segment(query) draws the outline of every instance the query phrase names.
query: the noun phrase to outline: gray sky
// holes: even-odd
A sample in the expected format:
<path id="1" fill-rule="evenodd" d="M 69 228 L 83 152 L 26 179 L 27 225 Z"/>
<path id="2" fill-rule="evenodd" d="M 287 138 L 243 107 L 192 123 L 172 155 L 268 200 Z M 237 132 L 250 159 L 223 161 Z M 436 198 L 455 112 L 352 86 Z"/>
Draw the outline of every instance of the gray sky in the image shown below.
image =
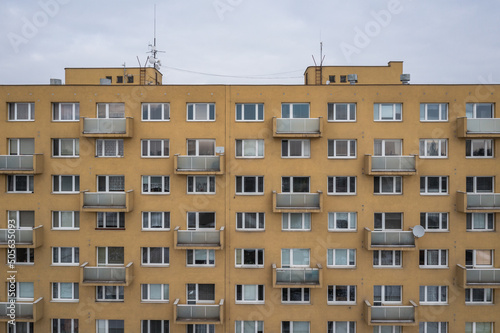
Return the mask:
<path id="1" fill-rule="evenodd" d="M 500 83 L 500 19 L 500 0 L 438 0 L 208 0 L 170 1 L 94 0 L 0 0 L 0 84 L 47 84 L 50 78 L 64 78 L 64 67 L 120 67 L 124 62 L 128 66 L 138 67 L 137 55 L 143 65 L 146 60 L 149 43 L 153 42 L 153 5 L 157 3 L 157 48 L 166 52 L 160 54 L 164 84 L 244 83 L 255 84 L 301 84 L 306 66 L 314 65 L 311 54 L 319 61 L 319 41 L 323 40 L 324 65 L 385 65 L 392 60 L 404 61 L 404 73 L 411 73 L 411 83 Z"/>

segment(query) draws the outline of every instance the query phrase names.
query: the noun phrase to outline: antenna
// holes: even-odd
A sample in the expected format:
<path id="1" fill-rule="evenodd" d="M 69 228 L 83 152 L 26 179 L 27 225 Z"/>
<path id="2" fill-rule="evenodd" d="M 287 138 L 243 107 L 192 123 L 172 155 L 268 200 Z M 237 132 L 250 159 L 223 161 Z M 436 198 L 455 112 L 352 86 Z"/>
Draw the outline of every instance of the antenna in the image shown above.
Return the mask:
<path id="1" fill-rule="evenodd" d="M 322 84 L 323 73 L 323 69 L 322 68 L 325 57 L 323 54 L 323 44 L 321 40 L 321 31 L 320 33 L 320 62 L 318 67 L 318 63 L 317 65 L 314 55 L 312 55 L 312 58 L 315 65 L 315 84 L 320 85 Z"/>
<path id="2" fill-rule="evenodd" d="M 153 65 L 155 69 L 159 70 L 161 63 L 159 59 L 157 57 L 157 53 L 163 53 L 166 51 L 161 51 L 157 50 L 156 35 L 156 3 L 154 6 L 154 40 L 153 45 L 149 44 L 150 51 L 147 52 L 151 54 L 147 59 L 145 65 L 146 67 L 148 60 L 151 65 Z"/>

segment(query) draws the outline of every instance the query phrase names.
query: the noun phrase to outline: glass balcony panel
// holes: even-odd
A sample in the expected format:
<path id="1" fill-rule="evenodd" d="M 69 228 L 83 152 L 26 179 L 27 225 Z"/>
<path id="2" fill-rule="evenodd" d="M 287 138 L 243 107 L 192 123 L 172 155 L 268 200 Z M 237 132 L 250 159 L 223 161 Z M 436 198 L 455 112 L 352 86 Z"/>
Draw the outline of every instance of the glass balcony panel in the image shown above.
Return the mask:
<path id="1" fill-rule="evenodd" d="M 415 315 L 415 311 L 413 306 L 372 306 L 371 309 L 371 321 L 392 321 L 396 322 L 401 321 L 414 321 Z"/>
<path id="2" fill-rule="evenodd" d="M 415 240 L 412 231 L 376 231 L 372 232 L 371 231 L 372 246 L 381 246 L 385 245 L 396 246 L 415 246 Z"/>
<path id="3" fill-rule="evenodd" d="M 216 171 L 220 170 L 220 156 L 178 156 L 177 168 L 180 170 L 197 170 Z"/>
<path id="4" fill-rule="evenodd" d="M 466 283 L 475 284 L 500 284 L 500 269 L 467 269 L 466 275 L 467 279 Z"/>
<path id="5" fill-rule="evenodd" d="M 202 231 L 198 230 L 194 231 L 178 230 L 177 241 L 178 244 L 193 244 L 191 245 L 200 244 L 220 244 L 220 231 L 216 230 L 210 231 Z"/>
<path id="6" fill-rule="evenodd" d="M 288 284 L 288 283 L 292 284 L 309 283 L 309 284 L 314 283 L 319 283 L 319 269 L 311 268 L 276 268 L 276 283 L 281 284 Z"/>
<path id="7" fill-rule="evenodd" d="M 220 305 L 177 305 L 177 319 L 181 319 L 188 320 L 197 319 L 218 320 L 220 317 Z"/>
<path id="8" fill-rule="evenodd" d="M 467 119 L 467 132 L 474 133 L 500 133 L 500 118 L 492 118 L 488 119 Z"/>
<path id="9" fill-rule="evenodd" d="M 315 208 L 319 208 L 320 204 L 320 200 L 319 193 L 277 193 L 276 202 L 277 207 L 296 208 L 309 208 L 307 207 Z"/>
<path id="10" fill-rule="evenodd" d="M 320 132 L 320 118 L 300 118 L 296 119 L 282 118 L 276 118 L 276 133 L 318 133 Z"/>
<path id="11" fill-rule="evenodd" d="M 482 208 L 500 208 L 500 193 L 487 193 L 489 194 L 467 193 L 467 208 L 473 208 L 471 209 L 477 208 L 481 209 Z"/>
<path id="12" fill-rule="evenodd" d="M 126 267 L 84 267 L 83 276 L 85 282 L 95 282 L 103 281 L 114 282 L 126 282 Z"/>
<path id="13" fill-rule="evenodd" d="M 16 244 L 32 244 L 33 242 L 33 229 L 10 229 L 15 231 L 13 232 L 14 236 L 14 239 Z M 0 229 L 0 244 L 6 244 L 8 243 L 9 235 L 9 229 Z"/>
<path id="14" fill-rule="evenodd" d="M 372 171 L 375 170 L 385 171 L 385 170 L 408 171 L 415 171 L 415 156 L 372 156 Z"/>
<path id="15" fill-rule="evenodd" d="M 90 192 L 88 193 L 84 193 L 84 206 L 126 206 L 126 193 L 122 192 L 114 193 L 108 193 Z"/>
<path id="16" fill-rule="evenodd" d="M 103 134 L 110 133 L 117 134 L 126 133 L 126 118 L 116 118 L 110 119 L 104 118 L 84 118 L 84 133 L 90 133 Z"/>
<path id="17" fill-rule="evenodd" d="M 0 158 L 0 170 L 33 170 L 33 155 L 15 155 L 17 156 L 2 155 Z"/>
<path id="18" fill-rule="evenodd" d="M 32 303 L 15 303 L 15 312 L 16 318 L 23 319 L 29 319 L 33 318 L 34 308 L 35 305 Z M 0 318 L 6 318 L 8 314 L 10 314 L 11 310 L 9 307 L 10 303 L 6 302 L 2 302 L 1 304 L 0 302 Z"/>

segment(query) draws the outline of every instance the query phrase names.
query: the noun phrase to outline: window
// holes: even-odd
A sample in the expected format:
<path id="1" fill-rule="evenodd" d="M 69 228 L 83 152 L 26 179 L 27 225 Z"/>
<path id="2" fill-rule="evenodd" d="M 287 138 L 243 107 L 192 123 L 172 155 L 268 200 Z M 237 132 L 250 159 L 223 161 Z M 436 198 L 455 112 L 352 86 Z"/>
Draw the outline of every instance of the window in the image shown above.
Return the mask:
<path id="1" fill-rule="evenodd" d="M 465 325 L 465 333 L 493 333 L 493 322 L 466 322 Z"/>
<path id="2" fill-rule="evenodd" d="M 493 157 L 493 139 L 477 139 L 475 140 L 466 140 L 466 157 L 477 158 L 489 158 Z"/>
<path id="3" fill-rule="evenodd" d="M 123 76 L 116 76 L 116 83 L 123 83 Z"/>
<path id="4" fill-rule="evenodd" d="M 150 265 L 169 266 L 169 247 L 141 247 L 142 255 L 142 265 Z"/>
<path id="5" fill-rule="evenodd" d="M 344 140 L 336 139 L 334 140 L 328 140 L 328 158 L 341 158 L 345 159 L 350 158 L 356 158 L 356 139 L 348 139 Z"/>
<path id="6" fill-rule="evenodd" d="M 142 157 L 155 158 L 161 157 L 159 158 L 169 157 L 169 140 L 165 139 L 159 140 L 148 139 L 146 140 L 141 140 L 141 148 L 142 146 L 141 155 Z"/>
<path id="7" fill-rule="evenodd" d="M 403 213 L 374 213 L 374 230 L 402 230 L 403 224 Z"/>
<path id="8" fill-rule="evenodd" d="M 328 212 L 328 231 L 357 231 L 357 212 Z"/>
<path id="9" fill-rule="evenodd" d="M 96 332 L 99 333 L 124 333 L 124 320 L 97 320 L 96 318 Z"/>
<path id="10" fill-rule="evenodd" d="M 264 176 L 236 176 L 236 194 L 248 195 L 255 194 L 263 194 L 264 190 Z"/>
<path id="11" fill-rule="evenodd" d="M 13 326 L 12 324 L 7 323 L 8 333 L 33 333 L 34 331 L 34 326 L 33 322 L 20 322 L 16 321 Z"/>
<path id="12" fill-rule="evenodd" d="M 15 286 L 13 284 L 14 290 L 11 289 L 11 285 L 9 283 L 9 286 L 8 299 L 11 300 L 13 295 L 15 297 L 13 297 L 16 301 L 26 302 L 33 301 L 34 299 L 34 283 L 32 282 L 15 282 Z M 11 294 L 13 293 L 14 295 Z"/>
<path id="13" fill-rule="evenodd" d="M 281 289 L 282 293 L 282 303 L 310 303 L 310 288 L 283 288 Z"/>
<path id="14" fill-rule="evenodd" d="M 374 303 L 402 303 L 402 286 L 398 285 L 374 285 Z"/>
<path id="15" fill-rule="evenodd" d="M 420 322 L 419 325 L 419 333 L 447 333 L 448 331 L 448 326 L 447 322 Z"/>
<path id="16" fill-rule="evenodd" d="M 356 104 L 352 103 L 328 103 L 328 121 L 348 121 L 352 122 L 356 121 Z"/>
<path id="17" fill-rule="evenodd" d="M 76 266 L 79 265 L 79 247 L 52 247 L 52 264 L 55 265 Z"/>
<path id="18" fill-rule="evenodd" d="M 346 83 L 347 81 L 347 76 L 345 75 L 340 75 L 340 83 Z"/>
<path id="19" fill-rule="evenodd" d="M 351 268 L 356 266 L 356 249 L 327 249 L 327 267 L 334 268 L 343 268 L 341 267 Z"/>
<path id="20" fill-rule="evenodd" d="M 402 176 L 374 176 L 374 194 L 402 194 Z"/>
<path id="21" fill-rule="evenodd" d="M 236 255 L 235 263 L 235 267 L 240 268 L 262 268 L 264 264 L 264 249 L 235 249 L 235 257 Z"/>
<path id="22" fill-rule="evenodd" d="M 216 223 L 216 217 L 215 212 L 187 212 L 187 226 L 188 230 L 211 229 L 215 229 Z"/>
<path id="23" fill-rule="evenodd" d="M 264 139 L 245 139 L 243 140 L 236 140 L 236 157 L 251 158 L 264 158 Z"/>
<path id="24" fill-rule="evenodd" d="M 466 117 L 469 118 L 493 118 L 494 116 L 494 105 L 491 103 L 466 103 Z"/>
<path id="25" fill-rule="evenodd" d="M 155 231 L 162 230 L 166 230 L 170 229 L 170 212 L 142 212 L 142 230 L 150 230 Z"/>
<path id="26" fill-rule="evenodd" d="M 211 139 L 188 139 L 187 142 L 187 148 L 188 156 L 215 156 L 215 140 Z"/>
<path id="27" fill-rule="evenodd" d="M 141 320 L 141 325 L 142 329 L 141 333 L 169 333 L 169 320 Z"/>
<path id="28" fill-rule="evenodd" d="M 236 215 L 236 230 L 243 231 L 261 231 L 265 230 L 265 213 L 251 212 L 237 212 Z"/>
<path id="29" fill-rule="evenodd" d="M 281 329 L 281 333 L 309 333 L 310 331 L 310 322 L 306 321 L 282 321 Z"/>
<path id="30" fill-rule="evenodd" d="M 264 285 L 236 285 L 236 304 L 240 303 L 244 303 L 263 304 L 264 302 Z"/>
<path id="31" fill-rule="evenodd" d="M 465 263 L 467 268 L 482 267 L 493 267 L 493 254 L 494 254 L 493 250 L 466 250 L 465 257 Z"/>
<path id="32" fill-rule="evenodd" d="M 356 304 L 356 285 L 328 285 L 328 304 L 334 304 L 332 305 L 338 304 L 342 305 L 347 304 Z"/>
<path id="33" fill-rule="evenodd" d="M 282 147 L 281 158 L 310 158 L 310 140 L 282 140 Z"/>
<path id="34" fill-rule="evenodd" d="M 12 221 L 13 220 L 17 229 L 33 228 L 35 223 L 35 218 L 34 211 L 8 211 L 8 220 Z"/>
<path id="35" fill-rule="evenodd" d="M 448 250 L 439 249 L 433 250 L 420 250 L 419 255 L 419 262 L 420 268 L 448 268 Z"/>
<path id="36" fill-rule="evenodd" d="M 263 121 L 264 115 L 264 104 L 255 104 L 236 104 L 236 121 L 245 121 L 249 122 L 254 121 Z"/>
<path id="37" fill-rule="evenodd" d="M 9 138 L 8 141 L 9 155 L 33 155 L 34 153 L 34 139 L 30 138 Z"/>
<path id="38" fill-rule="evenodd" d="M 186 332 L 189 333 L 215 333 L 215 325 L 213 324 L 187 324 L 186 327 Z"/>
<path id="39" fill-rule="evenodd" d="M 99 175 L 101 176 L 97 176 L 97 188 L 98 192 L 120 192 L 124 191 L 125 177 L 122 175 Z"/>
<path id="40" fill-rule="evenodd" d="M 78 230 L 80 226 L 79 219 L 79 211 L 52 211 L 52 230 Z"/>
<path id="41" fill-rule="evenodd" d="M 96 301 L 123 301 L 124 299 L 124 287 L 122 286 L 96 286 Z"/>
<path id="42" fill-rule="evenodd" d="M 328 328 L 327 333 L 356 333 L 356 322 L 354 321 L 328 321 Z"/>
<path id="43" fill-rule="evenodd" d="M 215 303 L 215 284 L 187 284 L 187 304 L 210 303 Z"/>
<path id="44" fill-rule="evenodd" d="M 16 265 L 23 264 L 34 264 L 34 253 L 35 249 L 25 248 L 16 248 L 14 254 L 15 256 L 14 261 Z M 7 261 L 12 259 L 10 256 Z M 6 253 L 9 254 L 9 252 Z"/>
<path id="45" fill-rule="evenodd" d="M 335 83 L 335 75 L 329 75 L 329 79 L 330 83 Z"/>
<path id="46" fill-rule="evenodd" d="M 7 175 L 7 192 L 14 193 L 33 193 L 34 191 L 34 180 L 33 176 L 23 175 Z"/>
<path id="47" fill-rule="evenodd" d="M 169 302 L 169 284 L 141 284 L 141 302 Z"/>
<path id="48" fill-rule="evenodd" d="M 420 139 L 419 158 L 447 158 L 447 139 Z"/>
<path id="49" fill-rule="evenodd" d="M 125 213 L 123 212 L 97 212 L 97 228 L 108 229 L 106 228 L 123 229 L 125 228 Z"/>
<path id="50" fill-rule="evenodd" d="M 127 83 L 134 83 L 134 76 L 129 74 L 128 76 L 127 74 Z"/>
<path id="51" fill-rule="evenodd" d="M 432 305 L 447 304 L 448 286 L 420 286 L 419 290 L 420 290 L 420 305 L 430 304 Z"/>
<path id="52" fill-rule="evenodd" d="M 402 154 L 402 140 L 398 139 L 377 139 L 375 140 L 374 141 L 374 156 L 401 156 Z"/>
<path id="53" fill-rule="evenodd" d="M 124 265 L 124 247 L 97 247 L 97 261 L 98 265 Z"/>
<path id="54" fill-rule="evenodd" d="M 235 332 L 238 333 L 264 333 L 264 321 L 235 321 Z"/>
<path id="55" fill-rule="evenodd" d="M 282 213 L 282 231 L 311 231 L 311 213 Z"/>
<path id="56" fill-rule="evenodd" d="M 310 249 L 281 249 L 281 268 L 300 267 L 310 267 Z"/>
<path id="57" fill-rule="evenodd" d="M 448 213 L 432 212 L 426 213 L 420 213 L 420 225 L 427 231 L 433 232 L 440 231 L 448 231 Z"/>
<path id="58" fill-rule="evenodd" d="M 380 104 L 376 103 L 374 105 L 374 121 L 402 121 L 402 103 L 384 103 Z"/>
<path id="59" fill-rule="evenodd" d="M 78 333 L 79 331 L 79 324 L 78 319 L 52 319 L 52 333 Z"/>
<path id="60" fill-rule="evenodd" d="M 170 194 L 170 180 L 169 176 L 142 176 L 142 194 Z"/>
<path id="61" fill-rule="evenodd" d="M 494 217 L 494 213 L 466 213 L 466 227 L 467 231 L 494 231 L 495 227 Z"/>
<path id="62" fill-rule="evenodd" d="M 187 194 L 215 194 L 215 176 L 187 176 Z"/>
<path id="63" fill-rule="evenodd" d="M 52 121 L 79 121 L 79 103 L 53 103 L 52 106 L 53 116 Z"/>
<path id="64" fill-rule="evenodd" d="M 33 103 L 8 103 L 9 114 L 8 119 L 10 121 L 34 121 L 35 104 Z"/>
<path id="65" fill-rule="evenodd" d="M 494 177 L 466 177 L 466 192 L 469 193 L 490 193 L 494 192 Z"/>
<path id="66" fill-rule="evenodd" d="M 79 299 L 79 283 L 52 283 L 52 301 L 67 301 L 65 302 L 78 301 Z"/>
<path id="67" fill-rule="evenodd" d="M 215 103 L 187 103 L 187 121 L 215 121 Z"/>
<path id="68" fill-rule="evenodd" d="M 186 252 L 186 266 L 215 266 L 215 250 L 197 249 L 191 250 L 187 249 Z"/>
<path id="69" fill-rule="evenodd" d="M 373 333 L 403 333 L 402 326 L 373 326 Z"/>
<path id="70" fill-rule="evenodd" d="M 488 304 L 492 304 L 493 302 L 493 289 L 489 288 L 466 288 L 465 291 L 465 301 L 467 305 L 467 303 L 478 304 L 484 303 Z"/>
<path id="71" fill-rule="evenodd" d="M 142 121 L 170 121 L 170 105 L 167 103 L 142 103 Z"/>
<path id="72" fill-rule="evenodd" d="M 80 180 L 78 175 L 54 175 L 52 176 L 53 180 L 53 193 L 79 193 L 80 188 L 79 184 L 79 180 Z"/>
<path id="73" fill-rule="evenodd" d="M 448 176 L 420 176 L 420 195 L 431 195 L 448 194 Z"/>
<path id="74" fill-rule="evenodd" d="M 310 177 L 282 177 L 282 192 L 285 193 L 306 193 L 310 192 Z"/>
<path id="75" fill-rule="evenodd" d="M 282 106 L 282 118 L 309 118 L 309 104 L 307 103 L 283 103 Z"/>
<path id="76" fill-rule="evenodd" d="M 328 195 L 356 195 L 356 176 L 328 176 Z"/>
<path id="77" fill-rule="evenodd" d="M 429 122 L 448 121 L 448 104 L 444 103 L 420 103 L 420 122 Z"/>
<path id="78" fill-rule="evenodd" d="M 373 267 L 382 268 L 387 268 L 402 267 L 402 251 L 396 250 L 374 250 L 373 253 Z"/>
<path id="79" fill-rule="evenodd" d="M 124 157 L 123 139 L 96 139 L 96 157 Z"/>
<path id="80" fill-rule="evenodd" d="M 125 104 L 123 103 L 97 103 L 97 118 L 125 118 Z"/>

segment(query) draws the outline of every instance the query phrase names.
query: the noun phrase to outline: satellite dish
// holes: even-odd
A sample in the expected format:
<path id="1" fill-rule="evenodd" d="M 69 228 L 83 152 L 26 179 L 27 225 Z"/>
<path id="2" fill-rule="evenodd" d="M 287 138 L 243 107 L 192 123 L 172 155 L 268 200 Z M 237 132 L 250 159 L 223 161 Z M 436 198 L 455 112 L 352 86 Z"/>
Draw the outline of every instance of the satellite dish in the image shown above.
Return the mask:
<path id="1" fill-rule="evenodd" d="M 152 65 L 153 64 L 156 62 L 156 59 L 152 57 L 149 57 L 149 61 Z"/>
<path id="2" fill-rule="evenodd" d="M 421 225 L 417 225 L 413 227 L 413 234 L 416 238 L 420 238 L 425 235 L 425 230 Z"/>
<path id="3" fill-rule="evenodd" d="M 329 85 L 330 83 L 330 81 L 328 79 L 326 82 L 326 85 Z"/>

